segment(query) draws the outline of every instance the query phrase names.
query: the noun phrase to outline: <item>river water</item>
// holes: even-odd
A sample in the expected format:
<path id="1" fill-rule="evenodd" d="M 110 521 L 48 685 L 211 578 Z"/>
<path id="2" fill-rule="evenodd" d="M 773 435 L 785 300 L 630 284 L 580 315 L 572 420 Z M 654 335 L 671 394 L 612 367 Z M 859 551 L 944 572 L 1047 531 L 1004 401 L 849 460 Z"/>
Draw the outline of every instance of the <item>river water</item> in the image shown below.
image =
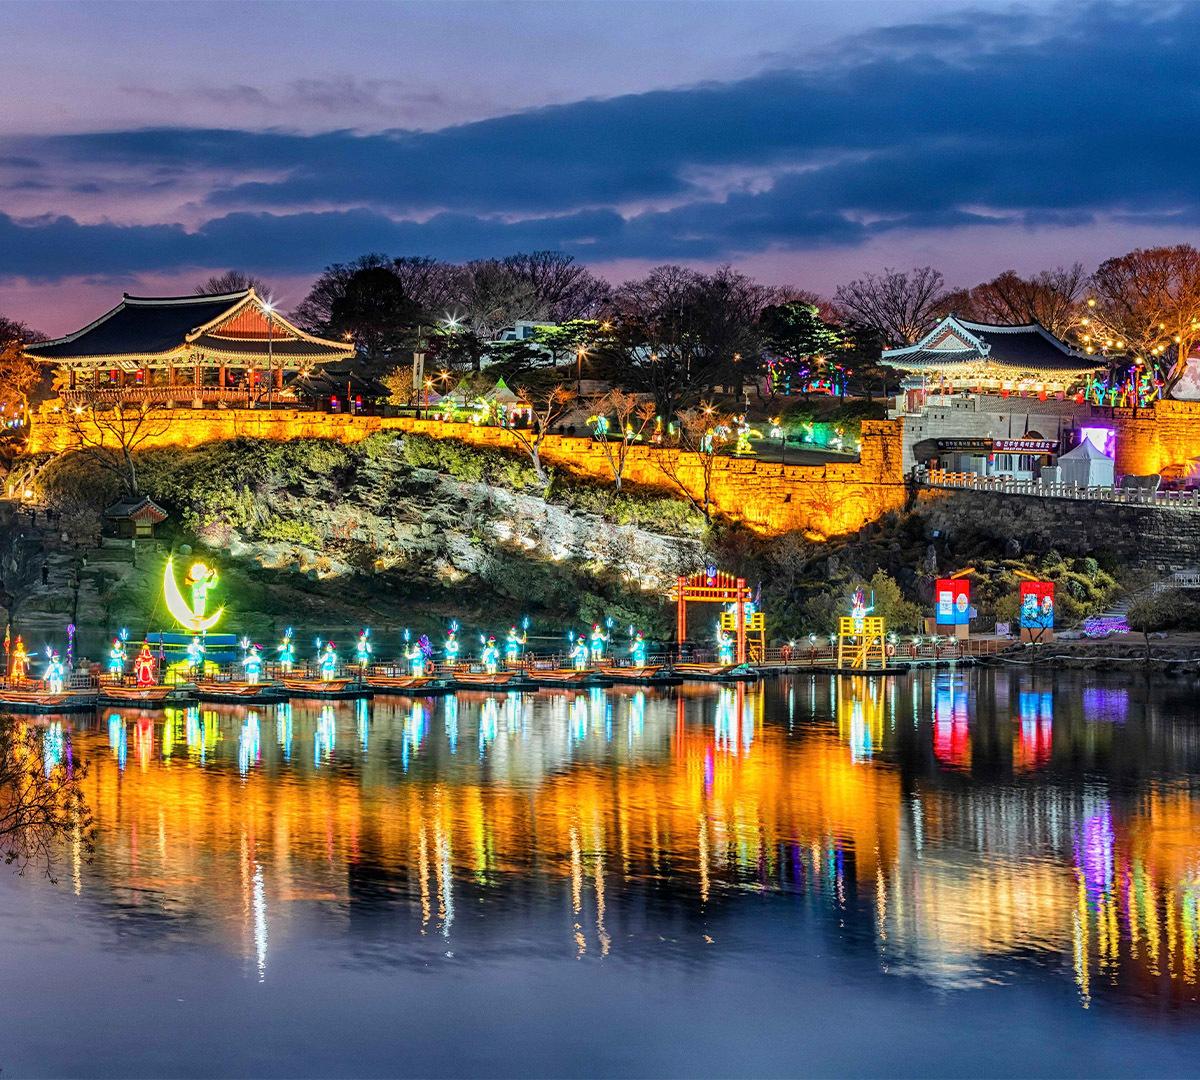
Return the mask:
<path id="1" fill-rule="evenodd" d="M 606 691 L 236 707 L 39 720 L 52 753 L 88 762 L 85 790 L 99 829 L 94 858 L 69 847 L 55 866 L 57 881 L 0 870 L 0 994 L 7 1036 L 0 1048 L 4 1075 L 462 1075 L 1021 1075 L 1198 1074 L 1200 1065 L 1200 700 L 1193 682 L 968 670 L 885 681 L 807 675 L 744 689 L 688 686 L 672 692 Z"/>

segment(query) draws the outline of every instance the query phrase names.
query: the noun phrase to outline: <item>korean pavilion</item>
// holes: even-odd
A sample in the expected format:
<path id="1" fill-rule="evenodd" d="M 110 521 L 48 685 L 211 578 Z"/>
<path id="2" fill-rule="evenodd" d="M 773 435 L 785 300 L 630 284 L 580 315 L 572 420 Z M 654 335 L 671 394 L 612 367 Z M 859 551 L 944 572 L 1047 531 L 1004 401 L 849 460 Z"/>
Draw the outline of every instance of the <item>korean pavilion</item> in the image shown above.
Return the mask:
<path id="1" fill-rule="evenodd" d="M 316 366 L 352 358 L 355 349 L 349 342 L 327 340 L 308 333 L 291 323 L 251 289 L 227 294 L 156 298 L 124 296 L 120 304 L 82 329 L 60 338 L 27 346 L 28 355 L 58 371 L 57 394 L 63 403 L 152 401 L 181 407 L 250 406 L 297 399 L 296 379 L 311 374 Z"/>
<path id="2" fill-rule="evenodd" d="M 905 466 L 921 465 L 984 475 L 1002 474 L 1024 479 L 1036 478 L 1044 466 L 1052 465 L 1060 451 L 1076 444 L 1093 411 L 1082 393 L 1090 377 L 1105 368 L 1105 362 L 1074 349 L 1040 325 L 990 325 L 947 316 L 915 345 L 883 351 L 881 363 L 902 373 L 902 389 L 889 415 L 903 418 Z"/>

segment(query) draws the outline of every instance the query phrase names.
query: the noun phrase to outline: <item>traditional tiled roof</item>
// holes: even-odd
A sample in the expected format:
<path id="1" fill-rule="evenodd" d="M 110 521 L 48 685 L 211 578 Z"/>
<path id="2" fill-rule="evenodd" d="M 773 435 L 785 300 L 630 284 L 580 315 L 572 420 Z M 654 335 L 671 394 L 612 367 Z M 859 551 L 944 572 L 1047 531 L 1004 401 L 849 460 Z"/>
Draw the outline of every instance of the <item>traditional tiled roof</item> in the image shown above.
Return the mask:
<path id="1" fill-rule="evenodd" d="M 185 363 L 198 357 L 237 364 L 264 365 L 269 353 L 277 364 L 285 365 L 290 360 L 320 362 L 344 359 L 354 354 L 350 343 L 325 340 L 301 330 L 265 304 L 252 288 L 228 294 L 154 298 L 125 295 L 120 304 L 83 328 L 61 338 L 28 346 L 25 351 L 34 359 L 56 364 L 84 363 L 89 366 L 111 363 L 119 367 L 151 361 Z"/>
<path id="2" fill-rule="evenodd" d="M 350 392 L 372 398 L 389 397 L 390 389 L 373 376 L 359 374 L 347 368 L 334 365 L 326 365 L 319 369 L 300 374 L 291 382 L 291 391 L 316 397 L 345 394 L 349 388 Z"/>
<path id="3" fill-rule="evenodd" d="M 1073 349 L 1037 323 L 1010 326 L 979 323 L 948 316 L 920 341 L 909 347 L 883 351 L 881 363 L 904 371 L 921 372 L 938 371 L 951 374 L 959 370 L 976 370 L 984 367 L 1019 377 L 1036 377 L 1040 375 L 1081 375 L 1100 370 L 1106 366 L 1104 362 Z"/>
<path id="4" fill-rule="evenodd" d="M 104 516 L 112 520 L 150 521 L 153 525 L 164 521 L 168 516 L 167 512 L 151 499 L 146 497 L 121 500 L 107 507 L 103 512 Z"/>

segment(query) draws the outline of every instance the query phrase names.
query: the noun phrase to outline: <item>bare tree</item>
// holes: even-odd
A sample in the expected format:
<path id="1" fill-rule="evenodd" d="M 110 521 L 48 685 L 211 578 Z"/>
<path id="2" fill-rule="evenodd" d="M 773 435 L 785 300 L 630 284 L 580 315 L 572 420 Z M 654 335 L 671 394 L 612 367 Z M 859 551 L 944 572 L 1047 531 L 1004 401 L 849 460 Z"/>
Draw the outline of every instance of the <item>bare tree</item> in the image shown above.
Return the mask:
<path id="1" fill-rule="evenodd" d="M 596 413 L 588 421 L 595 440 L 602 448 L 613 475 L 616 490 L 621 491 L 627 458 L 631 445 L 641 440 L 647 428 L 654 420 L 656 413 L 653 402 L 640 400 L 639 396 L 614 388 L 596 402 Z M 615 426 L 608 423 L 609 414 L 616 418 Z"/>
<path id="2" fill-rule="evenodd" d="M 1102 263 L 1093 276 L 1094 302 L 1089 301 L 1087 323 L 1082 326 L 1081 338 L 1089 349 L 1133 353 L 1163 371 L 1170 382 L 1180 376 L 1193 349 L 1200 340 L 1200 251 L 1186 243 L 1174 246 L 1137 250 Z"/>
<path id="3" fill-rule="evenodd" d="M 558 323 L 573 320 L 595 317 L 611 294 L 611 287 L 568 254 L 552 251 L 536 251 L 514 255 L 503 260 L 503 265 L 516 280 L 527 285 L 530 299 L 530 313 L 522 317 Z"/>
<path id="4" fill-rule="evenodd" d="M 697 409 L 685 410 L 679 414 L 674 436 L 661 444 L 651 447 L 651 456 L 659 470 L 706 520 L 712 521 L 712 480 L 716 459 L 720 452 L 733 439 L 733 427 L 728 418 L 721 416 L 711 405 Z M 700 472 L 698 488 L 689 477 L 688 472 L 697 467 Z"/>
<path id="5" fill-rule="evenodd" d="M 81 786 L 87 769 L 84 763 L 74 762 L 69 766 L 53 749 L 54 728 L 41 729 L 10 719 L 0 722 L 0 847 L 6 864 L 15 866 L 21 874 L 31 866 L 40 866 L 53 882 L 56 859 L 67 839 L 76 842 L 89 857 L 94 850 L 95 826 Z"/>
<path id="6" fill-rule="evenodd" d="M 232 269 L 220 274 L 211 276 L 204 282 L 196 286 L 196 293 L 204 295 L 220 295 L 239 292 L 252 288 L 260 297 L 268 296 L 268 288 L 262 279 L 242 271 Z"/>
<path id="7" fill-rule="evenodd" d="M 925 266 L 904 272 L 885 268 L 882 275 L 868 274 L 836 289 L 836 304 L 851 320 L 879 332 L 887 343 L 898 345 L 913 344 L 921 338 L 944 312 L 944 302 L 947 296 L 943 275 L 933 267 Z"/>
<path id="8" fill-rule="evenodd" d="M 989 281 L 952 296 L 946 303 L 956 313 L 981 322 L 1022 325 L 1037 322 L 1060 338 L 1065 338 L 1077 323 L 1088 277 L 1081 263 L 1044 271 L 1029 277 L 1023 277 L 1010 269 Z"/>
<path id="9" fill-rule="evenodd" d="M 130 403 L 126 402 L 106 403 L 94 399 L 74 406 L 67 412 L 69 429 L 75 442 L 75 449 L 102 468 L 118 477 L 128 496 L 137 496 L 139 489 L 134 453 L 148 441 L 165 433 L 169 426 L 160 403 L 148 402 Z"/>
<path id="10" fill-rule="evenodd" d="M 0 315 L 0 421 L 7 422 L 10 417 L 24 422 L 28 419 L 30 397 L 42 381 L 45 370 L 41 364 L 25 352 L 25 345 L 44 340 L 46 336 L 20 322 L 8 319 Z"/>
<path id="11" fill-rule="evenodd" d="M 40 579 L 40 566 L 45 556 L 39 537 L 21 532 L 10 514 L 0 532 L 0 606 L 6 611 L 6 625 L 9 632 L 13 631 L 18 613 L 23 605 L 37 591 Z"/>
<path id="12" fill-rule="evenodd" d="M 522 389 L 520 398 L 531 406 L 531 424 L 529 428 L 511 428 L 511 433 L 529 456 L 539 481 L 546 484 L 548 476 L 541 461 L 540 452 L 545 439 L 568 412 L 575 397 L 574 392 L 559 384 L 539 392 Z"/>

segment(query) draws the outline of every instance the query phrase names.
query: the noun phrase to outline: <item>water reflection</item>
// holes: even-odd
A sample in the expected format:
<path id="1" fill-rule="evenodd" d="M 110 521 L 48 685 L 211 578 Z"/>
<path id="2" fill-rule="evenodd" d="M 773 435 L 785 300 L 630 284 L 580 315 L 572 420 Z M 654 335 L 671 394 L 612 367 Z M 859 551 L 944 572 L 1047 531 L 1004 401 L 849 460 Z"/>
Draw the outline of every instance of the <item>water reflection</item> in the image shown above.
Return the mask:
<path id="1" fill-rule="evenodd" d="M 647 955 L 672 940 L 685 954 L 718 947 L 763 900 L 778 902 L 849 955 L 870 956 L 881 976 L 909 975 L 948 990 L 1033 978 L 1073 984 L 1076 1007 L 1091 1008 L 1099 995 L 1118 1002 L 1196 1003 L 1200 889 L 1200 730 L 1193 686 L 1121 687 L 1027 674 L 941 672 L 892 682 L 822 676 L 750 687 L 685 687 L 667 694 L 634 690 L 379 699 L 372 703 L 305 703 L 246 709 L 233 705 L 55 720 L 44 729 L 48 760 L 81 753 L 91 761 L 86 793 L 101 831 L 96 862 L 74 868 L 80 895 L 106 912 L 157 912 L 143 932 L 161 933 L 164 919 L 191 937 L 243 957 L 257 981 L 271 980 L 271 952 L 335 940 L 346 955 L 385 961 L 405 942 L 436 938 L 445 950 L 487 953 L 520 941 L 586 958 Z"/>

